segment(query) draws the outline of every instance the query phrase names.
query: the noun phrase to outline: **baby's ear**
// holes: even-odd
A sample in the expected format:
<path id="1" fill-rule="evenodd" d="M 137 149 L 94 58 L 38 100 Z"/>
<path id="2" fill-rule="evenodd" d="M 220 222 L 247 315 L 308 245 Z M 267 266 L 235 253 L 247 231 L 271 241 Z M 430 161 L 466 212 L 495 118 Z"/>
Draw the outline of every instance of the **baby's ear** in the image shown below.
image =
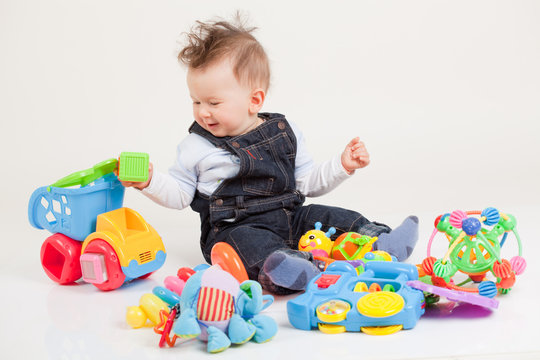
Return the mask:
<path id="1" fill-rule="evenodd" d="M 261 109 L 264 103 L 265 97 L 265 92 L 262 88 L 258 88 L 254 90 L 253 90 L 251 94 L 250 103 L 250 113 L 254 114 L 258 113 Z"/>

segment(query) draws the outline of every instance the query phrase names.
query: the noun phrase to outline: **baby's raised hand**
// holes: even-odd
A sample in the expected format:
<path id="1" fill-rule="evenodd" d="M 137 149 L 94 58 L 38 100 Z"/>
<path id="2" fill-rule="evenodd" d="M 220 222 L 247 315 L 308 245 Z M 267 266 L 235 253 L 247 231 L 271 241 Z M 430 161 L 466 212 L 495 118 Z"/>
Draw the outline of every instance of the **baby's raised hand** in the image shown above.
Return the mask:
<path id="1" fill-rule="evenodd" d="M 153 173 L 153 165 L 150 161 L 149 165 L 148 178 L 146 181 L 142 182 L 127 181 L 123 181 L 119 179 L 121 183 L 124 187 L 133 187 L 142 190 L 147 187 L 148 187 L 151 181 Z M 116 170 L 115 168 L 115 173 L 118 177 L 118 166 Z"/>
<path id="2" fill-rule="evenodd" d="M 342 153 L 341 158 L 342 165 L 347 172 L 351 174 L 357 169 L 362 168 L 368 165 L 370 161 L 369 154 L 363 142 L 360 141 L 359 137 L 356 137 L 349 142 Z"/>

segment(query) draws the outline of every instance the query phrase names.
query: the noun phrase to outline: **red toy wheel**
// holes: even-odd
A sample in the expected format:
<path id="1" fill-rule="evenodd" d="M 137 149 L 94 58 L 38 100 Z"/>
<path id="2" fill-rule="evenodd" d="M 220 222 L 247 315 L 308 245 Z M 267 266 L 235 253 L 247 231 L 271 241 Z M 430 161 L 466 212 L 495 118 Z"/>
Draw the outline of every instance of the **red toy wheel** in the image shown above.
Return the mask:
<path id="1" fill-rule="evenodd" d="M 107 280 L 101 283 L 92 283 L 99 289 L 105 291 L 113 290 L 121 286 L 124 282 L 126 277 L 121 268 L 118 257 L 112 246 L 102 239 L 96 239 L 89 242 L 84 251 L 84 254 L 95 254 L 103 256 L 105 264 L 107 276 Z"/>
<path id="2" fill-rule="evenodd" d="M 40 255 L 41 259 L 41 263 L 45 272 L 50 279 L 62 285 L 69 284 L 74 282 L 81 278 L 82 274 L 79 262 L 82 244 L 81 242 L 70 238 L 60 233 L 56 233 L 46 239 L 42 245 Z"/>

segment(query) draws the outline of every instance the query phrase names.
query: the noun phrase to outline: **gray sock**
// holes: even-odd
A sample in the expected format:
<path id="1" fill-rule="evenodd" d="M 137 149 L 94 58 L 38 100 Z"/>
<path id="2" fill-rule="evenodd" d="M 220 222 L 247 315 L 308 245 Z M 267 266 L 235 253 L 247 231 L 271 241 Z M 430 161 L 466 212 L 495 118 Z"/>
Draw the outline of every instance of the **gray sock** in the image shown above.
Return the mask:
<path id="1" fill-rule="evenodd" d="M 265 261 L 262 270 L 273 283 L 284 288 L 295 290 L 304 290 L 311 279 L 320 273 L 319 268 L 309 261 L 303 258 L 292 255 L 280 250 L 277 250 L 271 254 Z"/>
<path id="2" fill-rule="evenodd" d="M 401 225 L 397 227 L 389 233 L 383 233 L 379 235 L 378 239 L 374 244 L 378 250 L 383 250 L 396 257 L 398 261 L 404 261 L 410 256 L 418 239 L 418 225 L 419 219 L 415 216 L 409 216 L 403 221 Z"/>

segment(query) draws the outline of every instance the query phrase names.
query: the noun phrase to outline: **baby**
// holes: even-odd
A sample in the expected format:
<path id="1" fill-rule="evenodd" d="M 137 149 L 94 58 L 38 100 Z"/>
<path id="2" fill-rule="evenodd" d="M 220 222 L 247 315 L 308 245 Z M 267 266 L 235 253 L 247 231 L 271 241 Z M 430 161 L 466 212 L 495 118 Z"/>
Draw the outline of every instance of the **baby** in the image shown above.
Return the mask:
<path id="1" fill-rule="evenodd" d="M 365 146 L 357 137 L 351 140 L 340 155 L 320 164 L 315 164 L 306 149 L 302 132 L 282 114 L 261 112 L 269 86 L 270 71 L 268 58 L 262 46 L 252 35 L 254 28 L 247 28 L 239 22 L 214 21 L 205 23 L 199 21 L 187 36 L 187 45 L 179 52 L 178 59 L 187 66 L 187 83 L 192 100 L 194 121 L 187 136 L 178 144 L 176 160 L 167 174 L 154 172 L 151 164 L 149 180 L 143 183 L 123 182 L 124 186 L 132 186 L 141 190 L 147 197 L 164 206 L 179 209 L 189 206 L 200 214 L 201 226 L 200 245 L 205 259 L 210 263 L 210 251 L 216 242 L 226 242 L 236 250 L 244 264 L 250 279 L 258 280 L 265 289 L 276 294 L 287 294 L 304 289 L 309 281 L 321 271 L 321 266 L 310 253 L 297 251 L 298 242 L 303 233 L 314 228 L 315 222 L 321 222 L 324 230 L 332 226 L 337 230 L 334 238 L 344 232 L 352 231 L 380 238 L 374 245 L 377 249 L 386 251 L 400 260 L 406 259 L 412 251 L 418 236 L 418 219 L 412 215 L 393 231 L 386 225 L 370 221 L 356 211 L 320 205 L 303 206 L 305 196 L 318 196 L 330 192 L 359 169 L 368 165 L 370 160 Z"/>

